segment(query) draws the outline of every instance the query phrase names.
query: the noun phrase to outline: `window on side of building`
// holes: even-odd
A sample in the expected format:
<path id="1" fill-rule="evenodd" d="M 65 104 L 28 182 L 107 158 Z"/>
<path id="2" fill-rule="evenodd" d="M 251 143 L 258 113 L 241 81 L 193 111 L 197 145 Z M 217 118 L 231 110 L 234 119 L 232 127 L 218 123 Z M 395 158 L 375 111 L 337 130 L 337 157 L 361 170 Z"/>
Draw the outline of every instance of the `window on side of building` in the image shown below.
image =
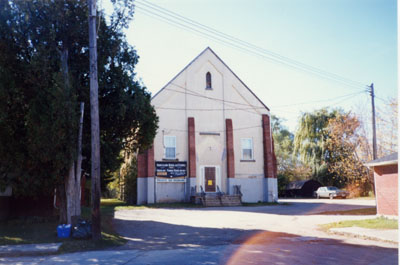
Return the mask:
<path id="1" fill-rule="evenodd" d="M 207 72 L 206 77 L 206 88 L 207 90 L 211 90 L 212 88 L 212 81 L 210 72 Z"/>
<path id="2" fill-rule="evenodd" d="M 167 159 L 175 159 L 176 157 L 176 136 L 171 136 L 167 135 L 169 136 L 164 136 L 164 157 Z"/>
<path id="3" fill-rule="evenodd" d="M 253 152 L 253 139 L 251 138 L 242 138 L 241 141 L 241 145 L 242 155 L 241 159 L 244 160 L 252 160 L 254 159 Z"/>

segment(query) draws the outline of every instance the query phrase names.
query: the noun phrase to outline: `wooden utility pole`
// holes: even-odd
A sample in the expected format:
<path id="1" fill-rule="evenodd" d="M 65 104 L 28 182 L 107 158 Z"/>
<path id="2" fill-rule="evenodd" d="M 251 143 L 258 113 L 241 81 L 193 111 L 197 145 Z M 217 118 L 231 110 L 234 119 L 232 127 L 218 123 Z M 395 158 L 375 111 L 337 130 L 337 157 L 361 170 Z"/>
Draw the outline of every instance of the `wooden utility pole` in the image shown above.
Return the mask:
<path id="1" fill-rule="evenodd" d="M 100 187 L 100 148 L 99 117 L 98 94 L 98 84 L 97 61 L 97 43 L 96 20 L 96 0 L 88 0 L 89 14 L 89 49 L 90 55 L 90 104 L 91 126 L 91 190 L 92 212 L 92 236 L 93 240 L 101 239 L 101 226 L 100 203 L 100 196 L 101 192 Z"/>
<path id="2" fill-rule="evenodd" d="M 374 85 L 372 82 L 370 86 L 369 85 L 370 90 L 369 91 L 371 96 L 372 110 L 372 122 L 373 140 L 373 160 L 377 159 L 377 150 L 376 133 L 376 128 L 375 113 L 375 109 L 374 96 L 375 98 L 374 91 Z"/>

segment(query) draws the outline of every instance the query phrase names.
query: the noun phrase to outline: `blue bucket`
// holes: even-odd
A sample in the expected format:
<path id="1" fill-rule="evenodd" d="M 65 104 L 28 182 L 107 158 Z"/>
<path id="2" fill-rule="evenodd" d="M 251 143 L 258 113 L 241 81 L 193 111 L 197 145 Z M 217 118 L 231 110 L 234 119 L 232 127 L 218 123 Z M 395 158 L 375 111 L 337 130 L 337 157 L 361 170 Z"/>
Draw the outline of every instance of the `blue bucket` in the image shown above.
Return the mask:
<path id="1" fill-rule="evenodd" d="M 57 228 L 57 233 L 59 238 L 69 238 L 71 230 L 71 225 L 69 224 L 65 225 L 64 223 L 63 225 L 59 225 Z"/>

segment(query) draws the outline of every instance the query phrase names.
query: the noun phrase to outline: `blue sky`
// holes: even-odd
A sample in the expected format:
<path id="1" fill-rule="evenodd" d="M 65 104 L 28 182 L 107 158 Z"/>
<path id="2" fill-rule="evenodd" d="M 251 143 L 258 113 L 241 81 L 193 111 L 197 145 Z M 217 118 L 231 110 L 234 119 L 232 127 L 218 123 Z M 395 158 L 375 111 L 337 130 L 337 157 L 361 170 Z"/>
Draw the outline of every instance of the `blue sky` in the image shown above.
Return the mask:
<path id="1" fill-rule="evenodd" d="M 397 96 L 397 10 L 396 1 L 382 0 L 222 0 L 147 0 L 157 5 L 213 28 L 268 50 L 301 62 L 367 85 L 374 83 L 377 96 L 383 99 Z M 259 97 L 270 108 L 272 113 L 286 120 L 285 124 L 294 132 L 300 112 L 315 110 L 326 106 L 358 111 L 363 107 L 367 112 L 370 100 L 361 85 L 357 88 L 326 80 L 299 70 L 291 68 L 233 48 L 173 26 L 147 15 L 139 7 L 129 28 L 126 32 L 130 44 L 134 45 L 140 57 L 137 67 L 137 75 L 154 95 L 160 89 L 207 46 L 211 47 L 227 64 Z M 137 5 L 141 6 L 144 0 L 137 0 Z M 377 100 L 377 104 L 383 104 L 383 100 Z"/>

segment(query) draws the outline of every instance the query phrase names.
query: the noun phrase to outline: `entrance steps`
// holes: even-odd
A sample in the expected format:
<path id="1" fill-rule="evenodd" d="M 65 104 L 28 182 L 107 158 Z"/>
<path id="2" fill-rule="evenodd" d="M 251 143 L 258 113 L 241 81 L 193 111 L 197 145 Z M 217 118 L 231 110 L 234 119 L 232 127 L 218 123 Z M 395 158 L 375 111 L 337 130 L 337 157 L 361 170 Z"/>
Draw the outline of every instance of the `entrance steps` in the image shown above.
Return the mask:
<path id="1" fill-rule="evenodd" d="M 241 199 L 241 195 L 224 195 L 226 194 L 220 195 L 211 195 L 207 194 L 201 200 L 203 205 L 207 207 L 211 207 L 230 206 L 241 206 L 242 204 Z"/>

